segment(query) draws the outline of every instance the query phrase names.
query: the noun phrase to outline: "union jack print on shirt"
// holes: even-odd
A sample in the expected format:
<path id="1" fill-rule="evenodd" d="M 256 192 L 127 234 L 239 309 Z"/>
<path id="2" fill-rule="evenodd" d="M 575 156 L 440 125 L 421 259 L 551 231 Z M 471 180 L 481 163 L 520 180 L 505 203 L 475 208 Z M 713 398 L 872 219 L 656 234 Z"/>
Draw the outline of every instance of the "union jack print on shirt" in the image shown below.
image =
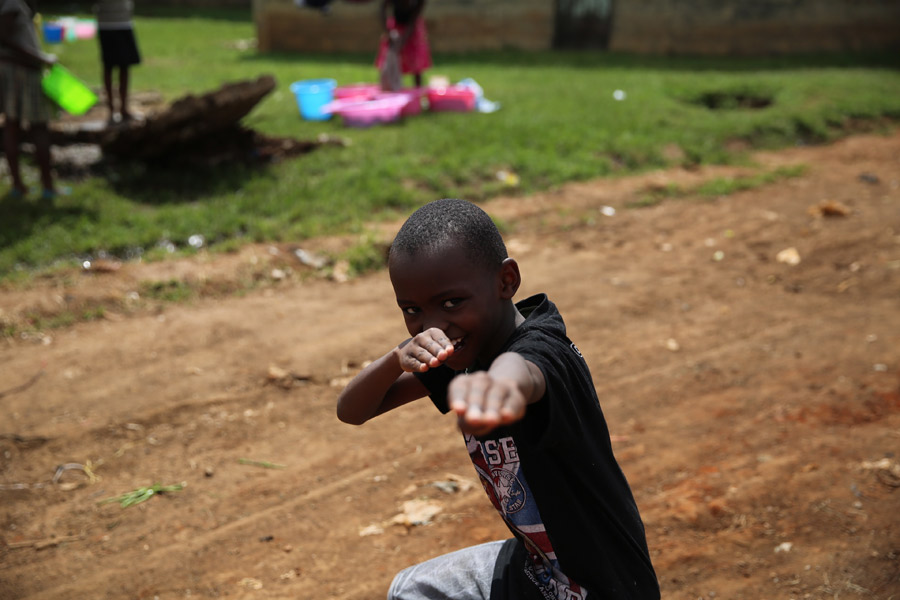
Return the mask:
<path id="1" fill-rule="evenodd" d="M 465 435 L 466 446 L 475 469 L 490 500 L 507 525 L 525 545 L 531 558 L 526 574 L 536 585 L 547 600 L 584 600 L 588 593 L 560 570 L 558 560 L 548 537 L 538 509 L 520 467 L 519 455 L 514 439 L 510 437 L 480 441 L 470 435 Z"/>

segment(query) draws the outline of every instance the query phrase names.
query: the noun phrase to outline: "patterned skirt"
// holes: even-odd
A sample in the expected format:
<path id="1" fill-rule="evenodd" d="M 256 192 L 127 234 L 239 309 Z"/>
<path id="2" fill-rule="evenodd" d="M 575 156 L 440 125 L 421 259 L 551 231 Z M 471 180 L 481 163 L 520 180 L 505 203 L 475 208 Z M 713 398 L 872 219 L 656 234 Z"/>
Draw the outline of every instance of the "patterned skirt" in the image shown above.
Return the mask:
<path id="1" fill-rule="evenodd" d="M 0 113 L 4 114 L 6 118 L 32 124 L 39 124 L 46 123 L 54 117 L 55 113 L 54 104 L 44 93 L 41 85 L 42 71 L 7 62 L 0 61 Z"/>

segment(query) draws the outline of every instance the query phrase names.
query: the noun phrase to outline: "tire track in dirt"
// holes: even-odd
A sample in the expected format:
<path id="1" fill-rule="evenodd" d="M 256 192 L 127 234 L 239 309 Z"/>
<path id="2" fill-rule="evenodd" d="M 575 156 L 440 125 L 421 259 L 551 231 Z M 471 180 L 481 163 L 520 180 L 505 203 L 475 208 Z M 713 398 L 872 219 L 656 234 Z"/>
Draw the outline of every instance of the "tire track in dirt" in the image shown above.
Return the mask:
<path id="1" fill-rule="evenodd" d="M 331 496 L 341 496 L 354 486 L 373 478 L 383 470 L 381 465 L 359 469 L 351 474 L 308 489 L 291 499 L 263 509 L 256 509 L 252 515 L 243 516 L 209 531 L 196 534 L 179 544 L 176 550 L 163 546 L 152 550 L 143 556 L 140 568 L 152 571 L 174 560 L 182 564 L 189 564 L 191 556 L 201 552 L 213 552 L 212 548 L 218 544 L 227 544 L 229 540 L 254 538 L 250 530 L 278 530 L 273 524 L 284 518 L 284 514 L 299 512 L 302 507 Z M 127 581 L 132 575 L 128 569 L 79 576 L 76 584 L 62 584 L 28 597 L 37 599 L 46 598 L 76 598 L 82 588 L 102 590 L 115 580 Z M 436 447 L 424 452 L 423 459 L 446 452 L 447 448 Z"/>

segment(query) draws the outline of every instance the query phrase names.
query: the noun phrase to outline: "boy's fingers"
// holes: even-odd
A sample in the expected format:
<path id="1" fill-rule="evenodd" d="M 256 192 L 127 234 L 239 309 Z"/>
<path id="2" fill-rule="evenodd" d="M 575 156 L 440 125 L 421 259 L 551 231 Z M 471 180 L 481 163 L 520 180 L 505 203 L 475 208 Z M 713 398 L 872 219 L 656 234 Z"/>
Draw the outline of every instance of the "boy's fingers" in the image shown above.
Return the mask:
<path id="1" fill-rule="evenodd" d="M 431 355 L 437 362 L 436 364 L 432 364 L 432 366 L 438 366 L 439 363 L 446 359 L 449 355 L 447 345 L 433 339 L 428 345 L 427 350 Z"/>
<path id="2" fill-rule="evenodd" d="M 500 417 L 499 410 L 506 392 L 499 386 L 494 385 L 491 379 L 487 377 L 476 375 L 462 378 L 461 382 L 454 388 L 451 398 L 451 407 L 464 418 L 466 422 L 474 425 L 499 423 Z"/>
<path id="3" fill-rule="evenodd" d="M 501 418 L 501 411 L 508 399 L 509 395 L 509 390 L 504 386 L 493 385 L 486 391 L 483 409 L 483 421 L 491 423 L 499 423 Z"/>
<path id="4" fill-rule="evenodd" d="M 519 394 L 513 394 L 508 397 L 506 402 L 502 406 L 499 411 L 499 418 L 502 423 L 510 423 L 518 420 L 524 416 L 525 410 L 525 405 L 524 398 Z"/>
<path id="5" fill-rule="evenodd" d="M 472 387 L 475 377 L 470 375 L 465 375 L 456 378 L 452 381 L 449 390 L 449 404 L 452 410 L 461 416 L 468 415 L 469 408 L 478 400 L 473 397 Z"/>
<path id="6" fill-rule="evenodd" d="M 453 344 L 443 331 L 436 329 L 429 330 L 433 332 L 432 341 L 437 347 L 436 355 L 439 351 L 452 352 Z"/>
<path id="7" fill-rule="evenodd" d="M 400 366 L 404 371 L 415 372 L 426 370 L 428 365 L 422 362 L 413 356 L 407 354 L 402 357 Z"/>
<path id="8" fill-rule="evenodd" d="M 452 352 L 453 347 L 448 337 L 439 328 L 431 328 L 421 333 L 413 339 L 417 348 L 414 355 L 421 362 L 430 367 L 438 367 Z"/>

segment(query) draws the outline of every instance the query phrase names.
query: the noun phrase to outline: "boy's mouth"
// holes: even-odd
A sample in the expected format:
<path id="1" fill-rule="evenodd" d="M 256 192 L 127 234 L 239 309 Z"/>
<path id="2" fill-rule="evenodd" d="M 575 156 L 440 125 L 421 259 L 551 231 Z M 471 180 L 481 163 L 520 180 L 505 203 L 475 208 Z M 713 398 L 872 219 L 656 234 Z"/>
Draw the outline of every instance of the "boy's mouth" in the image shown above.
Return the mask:
<path id="1" fill-rule="evenodd" d="M 461 337 L 450 340 L 453 345 L 454 351 L 454 352 L 458 352 L 459 350 L 465 346 L 464 337 Z"/>

